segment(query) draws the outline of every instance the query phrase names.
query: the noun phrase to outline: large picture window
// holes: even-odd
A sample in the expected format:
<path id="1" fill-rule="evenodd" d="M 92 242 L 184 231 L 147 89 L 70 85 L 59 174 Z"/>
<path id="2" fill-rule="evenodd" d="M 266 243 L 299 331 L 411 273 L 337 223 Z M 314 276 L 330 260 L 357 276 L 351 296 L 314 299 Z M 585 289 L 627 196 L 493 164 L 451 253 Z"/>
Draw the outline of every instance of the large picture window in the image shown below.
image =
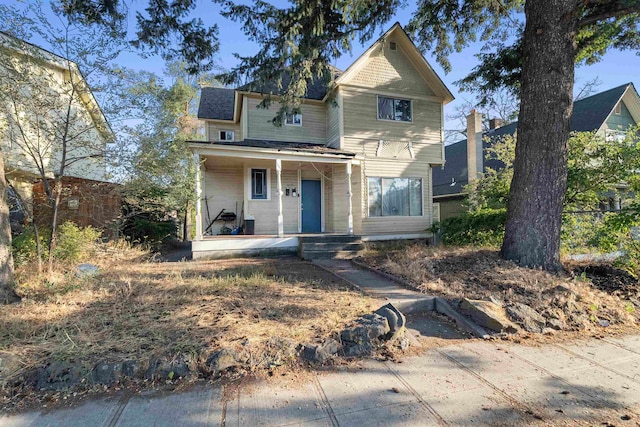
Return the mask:
<path id="1" fill-rule="evenodd" d="M 264 200 L 268 199 L 268 169 L 251 169 L 251 199 L 256 200 Z"/>
<path id="2" fill-rule="evenodd" d="M 412 104 L 411 100 L 386 97 L 382 96 L 378 96 L 378 120 L 386 120 L 410 122 L 412 121 Z"/>
<path id="3" fill-rule="evenodd" d="M 422 216 L 422 179 L 416 178 L 388 178 L 368 177 L 368 183 L 369 217 L 394 216 Z"/>

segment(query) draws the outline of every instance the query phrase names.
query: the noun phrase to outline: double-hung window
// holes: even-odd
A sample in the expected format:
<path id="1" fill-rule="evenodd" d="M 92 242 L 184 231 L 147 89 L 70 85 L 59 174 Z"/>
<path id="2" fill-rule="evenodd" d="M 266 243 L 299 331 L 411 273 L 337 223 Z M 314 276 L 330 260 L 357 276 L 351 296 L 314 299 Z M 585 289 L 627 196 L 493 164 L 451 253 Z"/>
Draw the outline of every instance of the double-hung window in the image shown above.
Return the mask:
<path id="1" fill-rule="evenodd" d="M 219 140 L 222 141 L 234 141 L 234 131 L 224 130 L 220 130 L 219 133 Z"/>
<path id="2" fill-rule="evenodd" d="M 418 178 L 390 178 L 368 177 L 368 197 L 369 217 L 396 216 L 422 216 L 422 179 Z"/>
<path id="3" fill-rule="evenodd" d="M 251 200 L 264 200 L 268 199 L 268 187 L 269 183 L 268 174 L 268 169 L 251 169 L 250 177 L 251 179 Z"/>
<path id="4" fill-rule="evenodd" d="M 378 95 L 377 99 L 378 105 L 378 120 L 386 120 L 408 122 L 412 122 L 412 102 L 408 99 L 392 98 Z"/>
<path id="5" fill-rule="evenodd" d="M 302 114 L 298 113 L 287 113 L 285 117 L 285 125 L 294 126 L 302 126 Z"/>

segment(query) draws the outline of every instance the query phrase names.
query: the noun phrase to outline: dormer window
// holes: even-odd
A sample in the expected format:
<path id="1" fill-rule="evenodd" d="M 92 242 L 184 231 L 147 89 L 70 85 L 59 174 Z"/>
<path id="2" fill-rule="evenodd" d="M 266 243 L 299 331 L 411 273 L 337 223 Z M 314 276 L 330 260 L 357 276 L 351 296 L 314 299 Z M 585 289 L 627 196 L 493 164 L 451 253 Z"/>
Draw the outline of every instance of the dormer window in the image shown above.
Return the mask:
<path id="1" fill-rule="evenodd" d="M 292 113 L 288 113 L 285 117 L 285 124 L 291 126 L 302 126 L 302 114 L 297 113 L 297 114 Z"/>
<path id="2" fill-rule="evenodd" d="M 382 96 L 378 96 L 378 120 L 386 120 L 408 122 L 412 122 L 412 104 L 411 100 L 405 99 L 393 98 Z"/>
<path id="3" fill-rule="evenodd" d="M 219 140 L 222 141 L 234 141 L 234 131 L 225 130 L 221 130 L 220 132 L 219 130 Z"/>

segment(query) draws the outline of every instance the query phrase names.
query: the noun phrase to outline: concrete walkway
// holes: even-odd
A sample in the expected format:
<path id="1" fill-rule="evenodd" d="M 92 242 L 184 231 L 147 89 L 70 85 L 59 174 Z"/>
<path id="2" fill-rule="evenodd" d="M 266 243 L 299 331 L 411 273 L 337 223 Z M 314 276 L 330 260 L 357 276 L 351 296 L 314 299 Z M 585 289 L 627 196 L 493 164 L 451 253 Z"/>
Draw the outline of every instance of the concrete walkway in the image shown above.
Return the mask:
<path id="1" fill-rule="evenodd" d="M 422 355 L 404 358 L 401 363 L 366 360 L 357 366 L 313 374 L 303 379 L 290 375 L 280 379 L 232 388 L 215 385 L 193 389 L 189 392 L 166 394 L 117 395 L 111 398 L 89 401 L 73 408 L 30 412 L 18 415 L 0 415 L 0 426 L 222 426 L 327 426 L 532 425 L 640 425 L 640 335 L 622 338 L 593 339 L 569 344 L 535 347 L 483 340 L 455 340 L 449 345 L 426 351 Z M 362 286 L 364 281 L 378 294 L 395 302 L 419 297 L 372 273 L 352 266 L 348 263 L 327 266 Z"/>
<path id="2" fill-rule="evenodd" d="M 602 423 L 636 426 L 640 418 L 640 336 L 618 339 L 593 340 L 564 345 L 551 345 L 539 348 L 475 340 L 428 351 L 422 355 L 405 359 L 402 363 L 366 361 L 357 368 L 315 375 L 300 383 L 296 380 L 261 383 L 231 391 L 218 386 L 203 387 L 192 391 L 161 396 L 145 395 L 91 401 L 74 408 L 43 412 L 31 412 L 14 416 L 0 415 L 2 427 L 43 426 L 285 426 L 293 425 L 336 426 L 496 425 L 594 425 Z"/>

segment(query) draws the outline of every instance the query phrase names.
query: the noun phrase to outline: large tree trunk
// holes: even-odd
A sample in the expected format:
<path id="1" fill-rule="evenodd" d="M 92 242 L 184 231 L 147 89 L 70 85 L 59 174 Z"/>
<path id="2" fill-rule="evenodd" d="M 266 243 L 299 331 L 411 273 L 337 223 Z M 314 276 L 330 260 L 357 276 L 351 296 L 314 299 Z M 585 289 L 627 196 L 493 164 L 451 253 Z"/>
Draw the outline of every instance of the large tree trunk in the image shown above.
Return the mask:
<path id="1" fill-rule="evenodd" d="M 567 183 L 568 142 L 573 104 L 573 93 L 575 57 L 575 36 L 576 18 L 573 12 L 575 0 L 527 0 L 525 7 L 526 23 L 524 35 L 524 59 L 521 83 L 521 102 L 517 134 L 516 157 L 508 207 L 505 234 L 501 253 L 504 258 L 516 261 L 521 265 L 552 270 L 562 269 L 559 253 L 562 211 Z"/>
<path id="2" fill-rule="evenodd" d="M 4 165 L 2 156 L 0 153 L 0 304 L 6 304 L 15 302 L 21 299 L 14 293 L 13 286 L 15 281 L 13 261 L 11 249 L 12 238 L 11 233 L 9 208 L 7 192 L 7 186 L 4 171 Z"/>

